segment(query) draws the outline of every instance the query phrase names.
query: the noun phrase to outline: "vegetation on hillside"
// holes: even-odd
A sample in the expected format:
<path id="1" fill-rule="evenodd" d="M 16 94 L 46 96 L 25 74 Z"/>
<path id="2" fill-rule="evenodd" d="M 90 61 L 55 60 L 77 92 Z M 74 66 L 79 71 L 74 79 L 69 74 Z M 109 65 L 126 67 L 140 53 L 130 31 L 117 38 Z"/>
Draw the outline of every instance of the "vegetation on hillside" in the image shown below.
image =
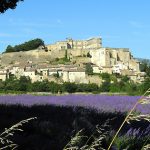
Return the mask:
<path id="1" fill-rule="evenodd" d="M 87 63 L 85 67 L 85 73 L 89 75 L 93 75 L 93 69 L 90 63 Z"/>
<path id="2" fill-rule="evenodd" d="M 120 93 L 125 93 L 131 95 L 140 95 L 144 93 L 149 87 L 150 89 L 150 78 L 148 75 L 143 83 L 136 83 L 132 82 L 127 76 L 124 76 L 112 75 L 105 73 L 99 75 L 102 79 L 103 81 L 101 85 L 98 85 L 94 83 L 84 84 L 86 83 L 76 83 L 64 82 L 63 84 L 59 84 L 54 82 L 50 82 L 47 80 L 34 82 L 33 84 L 30 79 L 24 76 L 23 76 L 19 79 L 17 79 L 14 77 L 13 76 L 5 81 L 0 81 L 0 92 L 5 93 L 14 92 L 18 93 L 19 92 L 43 92 L 60 93 L 69 92 L 67 93 L 84 92 L 101 93 L 101 92 Z"/>
<path id="3" fill-rule="evenodd" d="M 12 52 L 27 51 L 31 50 L 36 49 L 40 46 L 41 46 L 45 47 L 44 42 L 42 39 L 36 38 L 38 39 L 31 40 L 19 45 L 15 45 L 14 47 L 10 45 L 8 45 L 5 51 L 7 53 Z"/>
<path id="4" fill-rule="evenodd" d="M 146 72 L 147 76 L 149 76 L 150 78 L 150 60 L 144 59 L 143 58 L 140 64 L 140 70 L 144 72 Z"/>

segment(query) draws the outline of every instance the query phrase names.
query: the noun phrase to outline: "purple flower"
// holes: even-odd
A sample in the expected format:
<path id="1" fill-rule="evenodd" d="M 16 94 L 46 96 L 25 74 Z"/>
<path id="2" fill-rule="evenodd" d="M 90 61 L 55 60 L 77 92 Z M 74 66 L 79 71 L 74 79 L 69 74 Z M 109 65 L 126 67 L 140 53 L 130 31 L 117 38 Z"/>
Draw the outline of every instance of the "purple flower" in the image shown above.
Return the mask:
<path id="1" fill-rule="evenodd" d="M 37 105 L 45 105 L 50 104 L 50 105 L 69 106 L 82 106 L 88 108 L 93 108 L 100 111 L 109 112 L 113 112 L 115 111 L 120 112 L 124 112 L 128 111 L 133 107 L 136 102 L 140 97 L 141 96 L 117 96 L 97 95 L 77 95 L 69 94 L 71 95 L 57 96 L 43 96 L 23 95 L 18 95 L 12 96 L 8 95 L 4 96 L 0 96 L 0 103 L 3 104 L 19 104 L 28 106 Z M 137 111 L 145 114 L 146 113 L 150 113 L 150 106 L 148 105 L 139 105 L 136 110 Z"/>

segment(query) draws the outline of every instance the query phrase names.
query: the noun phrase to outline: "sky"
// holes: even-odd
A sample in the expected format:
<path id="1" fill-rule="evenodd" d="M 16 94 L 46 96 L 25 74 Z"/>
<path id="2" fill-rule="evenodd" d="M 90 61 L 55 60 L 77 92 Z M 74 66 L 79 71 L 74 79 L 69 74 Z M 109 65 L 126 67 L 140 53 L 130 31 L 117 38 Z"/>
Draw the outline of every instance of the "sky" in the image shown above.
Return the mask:
<path id="1" fill-rule="evenodd" d="M 40 38 L 44 40 L 45 44 L 50 44 L 59 41 L 64 40 L 69 37 L 73 38 L 74 40 L 81 39 L 79 40 L 87 39 L 93 37 L 101 37 L 102 39 L 103 47 L 124 48 L 129 48 L 131 52 L 134 57 L 150 59 L 150 0 L 24 0 L 24 2 L 19 2 L 17 8 L 13 10 L 7 10 L 4 14 L 0 14 L 0 52 L 4 52 L 8 45 L 13 45 L 20 44 L 31 39 Z"/>

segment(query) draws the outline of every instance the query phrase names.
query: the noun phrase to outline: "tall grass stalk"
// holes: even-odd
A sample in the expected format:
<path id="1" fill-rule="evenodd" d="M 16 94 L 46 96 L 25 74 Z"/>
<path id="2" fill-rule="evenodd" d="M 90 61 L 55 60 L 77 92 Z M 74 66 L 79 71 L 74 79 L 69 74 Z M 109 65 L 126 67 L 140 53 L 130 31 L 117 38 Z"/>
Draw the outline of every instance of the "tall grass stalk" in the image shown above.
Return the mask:
<path id="1" fill-rule="evenodd" d="M 5 130 L 5 131 L 0 134 L 0 150 L 2 150 L 10 148 L 13 150 L 14 150 L 19 146 L 11 140 L 10 141 L 10 137 L 14 136 L 14 133 L 17 131 L 24 131 L 19 127 L 21 127 L 25 124 L 32 120 L 37 119 L 36 117 L 34 117 L 27 119 L 23 120 L 18 123 L 7 129 L 6 127 Z"/>
<path id="2" fill-rule="evenodd" d="M 150 101 L 149 102 L 145 100 L 150 99 L 150 87 L 141 97 L 135 104 L 131 109 L 128 114 L 119 128 L 113 138 L 107 150 L 110 150 L 111 147 L 116 138 L 121 130 L 125 123 L 130 121 L 130 117 L 134 111 L 138 104 L 148 104 Z M 148 93 L 148 95 L 147 99 L 144 97 L 147 95 Z M 150 121 L 149 119 L 148 121 Z"/>

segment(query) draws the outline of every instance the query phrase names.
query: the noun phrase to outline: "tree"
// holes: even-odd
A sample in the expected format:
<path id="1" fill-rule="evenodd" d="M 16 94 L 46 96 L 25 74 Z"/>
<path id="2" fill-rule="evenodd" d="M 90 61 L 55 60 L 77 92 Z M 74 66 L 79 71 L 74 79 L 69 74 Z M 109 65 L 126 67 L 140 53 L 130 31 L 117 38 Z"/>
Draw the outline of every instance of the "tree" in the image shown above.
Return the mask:
<path id="1" fill-rule="evenodd" d="M 0 3 L 0 13 L 4 13 L 7 9 L 15 9 L 17 5 L 18 1 L 19 2 L 24 0 L 1 0 Z"/>
<path id="2" fill-rule="evenodd" d="M 44 41 L 42 39 L 36 38 L 38 39 L 31 40 L 19 45 L 17 45 L 13 47 L 9 45 L 7 47 L 5 52 L 13 52 L 26 51 L 36 49 L 41 46 L 45 47 Z"/>
<path id="3" fill-rule="evenodd" d="M 6 49 L 7 52 L 15 52 L 15 49 L 10 45 L 8 45 Z"/>
<path id="4" fill-rule="evenodd" d="M 77 89 L 77 85 L 74 83 L 66 82 L 63 84 L 65 91 L 67 91 L 69 93 L 75 93 Z"/>
<path id="5" fill-rule="evenodd" d="M 107 81 L 104 81 L 101 86 L 100 89 L 101 92 L 109 92 L 110 91 L 110 87 L 111 83 Z"/>
<path id="6" fill-rule="evenodd" d="M 122 76 L 121 79 L 122 82 L 128 82 L 130 79 L 127 75 L 126 76 Z"/>
<path id="7" fill-rule="evenodd" d="M 103 78 L 102 79 L 108 82 L 110 82 L 111 79 L 109 78 L 111 78 L 110 75 L 111 74 L 106 73 L 102 73 L 99 75 Z"/>
<path id="8" fill-rule="evenodd" d="M 31 82 L 30 78 L 25 76 L 21 76 L 19 80 L 19 90 L 22 91 L 28 91 L 28 88 L 31 83 Z"/>
<path id="9" fill-rule="evenodd" d="M 89 75 L 92 75 L 93 73 L 93 69 L 90 63 L 88 63 L 87 65 L 86 63 L 85 69 L 85 73 Z"/>
<path id="10" fill-rule="evenodd" d="M 87 55 L 87 57 L 92 58 L 91 54 L 88 52 Z"/>
<path id="11" fill-rule="evenodd" d="M 146 72 L 146 74 L 149 78 L 150 76 L 150 65 L 148 61 L 149 60 L 143 60 L 141 64 L 140 65 L 140 69 L 142 72 Z"/>

